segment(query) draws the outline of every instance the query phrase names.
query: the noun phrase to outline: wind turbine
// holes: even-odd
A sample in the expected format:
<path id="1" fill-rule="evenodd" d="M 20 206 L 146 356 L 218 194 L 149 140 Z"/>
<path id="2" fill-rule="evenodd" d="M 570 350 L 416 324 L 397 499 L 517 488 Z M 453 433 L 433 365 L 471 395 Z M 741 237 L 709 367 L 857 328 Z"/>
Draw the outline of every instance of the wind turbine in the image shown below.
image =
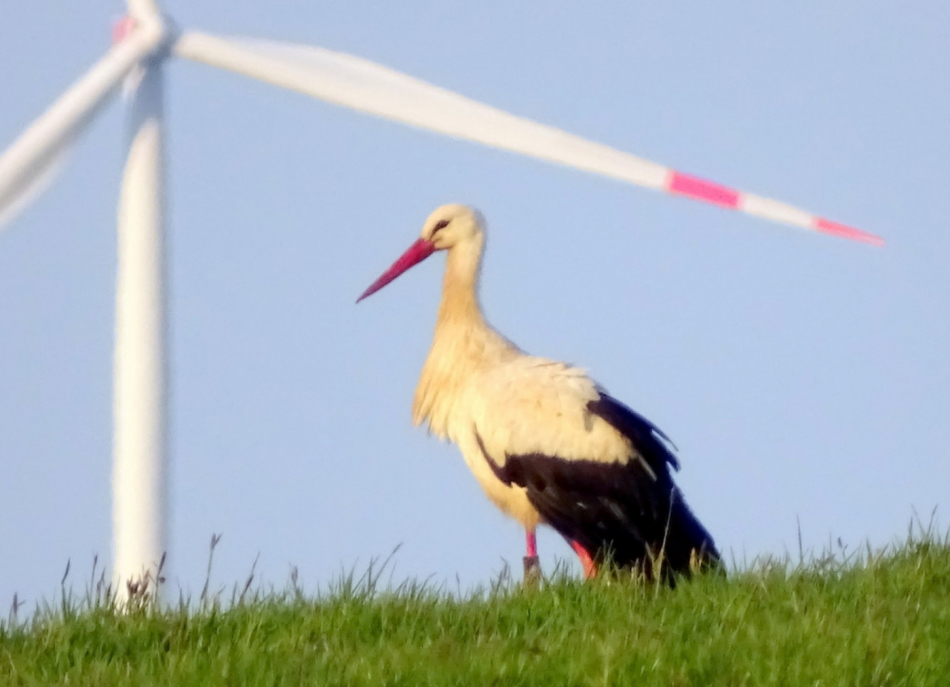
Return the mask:
<path id="1" fill-rule="evenodd" d="M 121 598 L 131 592 L 139 582 L 155 579 L 167 545 L 166 520 L 166 436 L 167 380 L 164 234 L 163 65 L 172 56 L 183 57 L 297 91 L 345 107 L 453 137 L 465 139 L 653 189 L 704 201 L 798 228 L 882 246 L 881 238 L 779 202 L 710 182 L 503 111 L 360 58 L 320 48 L 247 38 L 225 37 L 174 29 L 154 0 L 127 0 L 129 14 L 118 26 L 113 47 L 0 155 L 0 228 L 46 188 L 72 144 L 124 83 L 130 110 L 127 158 L 119 196 L 114 374 L 113 507 L 114 549 L 113 578 Z"/>

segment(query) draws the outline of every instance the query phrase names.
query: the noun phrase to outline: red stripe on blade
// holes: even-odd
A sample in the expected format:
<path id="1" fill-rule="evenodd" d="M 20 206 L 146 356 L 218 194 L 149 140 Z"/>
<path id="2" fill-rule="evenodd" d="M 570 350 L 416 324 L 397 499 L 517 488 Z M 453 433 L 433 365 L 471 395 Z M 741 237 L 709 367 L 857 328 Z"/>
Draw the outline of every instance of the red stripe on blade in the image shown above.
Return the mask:
<path id="1" fill-rule="evenodd" d="M 668 184 L 669 191 L 722 206 L 735 209 L 738 205 L 740 195 L 738 191 L 697 177 L 673 171 Z"/>
<path id="2" fill-rule="evenodd" d="M 820 232 L 852 240 L 868 243 L 877 246 L 883 246 L 885 242 L 883 238 L 857 229 L 852 227 L 828 220 L 823 218 L 816 218 L 814 224 L 815 228 Z"/>
<path id="3" fill-rule="evenodd" d="M 112 28 L 112 41 L 113 45 L 120 43 L 132 33 L 136 27 L 136 20 L 129 16 L 125 16 L 114 22 Z"/>

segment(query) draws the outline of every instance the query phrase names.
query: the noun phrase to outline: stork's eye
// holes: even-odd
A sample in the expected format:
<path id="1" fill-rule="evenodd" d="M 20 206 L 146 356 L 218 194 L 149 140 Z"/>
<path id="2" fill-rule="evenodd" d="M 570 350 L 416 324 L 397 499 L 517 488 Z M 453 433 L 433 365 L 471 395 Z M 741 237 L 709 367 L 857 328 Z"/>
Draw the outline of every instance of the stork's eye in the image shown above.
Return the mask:
<path id="1" fill-rule="evenodd" d="M 434 227 L 432 231 L 433 236 L 437 232 L 446 227 L 450 223 L 449 220 L 445 220 L 443 219 L 438 222 Z"/>

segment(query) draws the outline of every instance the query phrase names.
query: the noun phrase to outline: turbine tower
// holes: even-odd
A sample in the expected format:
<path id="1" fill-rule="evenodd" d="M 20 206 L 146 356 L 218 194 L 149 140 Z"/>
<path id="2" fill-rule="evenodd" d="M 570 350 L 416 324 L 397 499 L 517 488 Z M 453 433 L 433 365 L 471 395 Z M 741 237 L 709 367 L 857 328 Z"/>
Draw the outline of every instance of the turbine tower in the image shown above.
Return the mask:
<path id="1" fill-rule="evenodd" d="M 113 578 L 120 602 L 145 589 L 148 595 L 156 594 L 158 570 L 167 549 L 167 389 L 165 259 L 165 200 L 163 128 L 163 63 L 174 55 L 225 69 L 355 110 L 448 136 L 472 141 L 659 191 L 685 196 L 798 228 L 882 246 L 880 237 L 811 214 L 796 207 L 710 182 L 503 111 L 357 57 L 320 48 L 258 39 L 215 36 L 198 32 L 172 30 L 154 0 L 127 0 L 129 16 L 120 23 L 113 47 L 0 155 L 0 227 L 45 190 L 72 144 L 123 84 L 129 97 L 128 152 L 119 194 L 114 369 L 113 505 Z"/>
<path id="2" fill-rule="evenodd" d="M 164 83 L 161 55 L 153 55 L 139 62 L 126 81 L 130 90 L 128 147 L 119 200 L 114 360 L 113 435 L 113 575 L 120 595 L 129 591 L 128 582 L 143 578 L 158 587 L 159 567 L 167 548 L 167 345 L 166 314 L 164 135 L 163 108 Z M 160 24 L 161 20 L 153 0 L 129 0 L 130 17 L 134 20 Z"/>

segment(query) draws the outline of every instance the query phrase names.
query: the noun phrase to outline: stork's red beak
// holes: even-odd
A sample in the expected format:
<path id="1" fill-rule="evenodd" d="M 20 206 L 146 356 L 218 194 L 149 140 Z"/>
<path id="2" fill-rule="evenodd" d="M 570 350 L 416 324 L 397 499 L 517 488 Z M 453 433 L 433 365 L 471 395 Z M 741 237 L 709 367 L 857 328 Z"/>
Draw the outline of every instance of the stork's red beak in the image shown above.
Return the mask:
<path id="1" fill-rule="evenodd" d="M 424 260 L 436 251 L 432 243 L 420 237 L 390 267 L 359 296 L 357 303 L 381 289 L 410 268 Z"/>

